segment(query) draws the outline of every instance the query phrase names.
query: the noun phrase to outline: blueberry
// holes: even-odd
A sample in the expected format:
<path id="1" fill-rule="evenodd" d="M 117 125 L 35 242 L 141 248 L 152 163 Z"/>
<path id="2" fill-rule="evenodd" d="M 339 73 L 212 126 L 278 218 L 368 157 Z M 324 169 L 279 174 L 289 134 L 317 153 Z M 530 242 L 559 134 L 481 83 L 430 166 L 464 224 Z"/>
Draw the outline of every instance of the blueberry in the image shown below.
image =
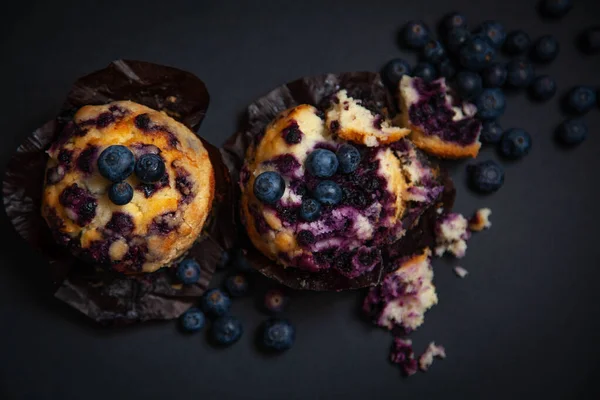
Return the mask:
<path id="1" fill-rule="evenodd" d="M 264 323 L 262 327 L 263 332 L 262 335 L 262 343 L 266 349 L 276 351 L 282 351 L 287 350 L 292 347 L 295 339 L 295 328 L 286 320 L 279 318 L 271 318 Z"/>
<path id="2" fill-rule="evenodd" d="M 494 63 L 483 71 L 482 74 L 483 83 L 485 87 L 502 87 L 506 81 L 507 77 L 507 69 L 505 65 L 501 63 Z"/>
<path id="3" fill-rule="evenodd" d="M 360 163 L 361 159 L 361 155 L 357 148 L 349 144 L 342 144 L 336 152 L 336 154 L 341 172 L 347 174 L 355 171 Z"/>
<path id="4" fill-rule="evenodd" d="M 587 53 L 595 53 L 600 52 L 600 26 L 594 26 L 596 27 L 591 27 L 583 31 L 580 36 L 579 39 L 582 50 Z"/>
<path id="5" fill-rule="evenodd" d="M 199 280 L 201 271 L 200 265 L 193 259 L 183 259 L 178 265 L 176 271 L 176 275 L 179 281 L 187 285 L 194 284 Z"/>
<path id="6" fill-rule="evenodd" d="M 326 180 L 319 183 L 316 187 L 314 191 L 314 196 L 316 200 L 323 204 L 330 205 L 335 205 L 339 203 L 342 199 L 342 191 L 339 185 L 335 182 Z"/>
<path id="7" fill-rule="evenodd" d="M 527 33 L 522 30 L 517 30 L 509 33 L 504 44 L 504 48 L 505 52 L 511 55 L 521 55 L 527 52 L 531 46 L 531 41 L 530 37 Z"/>
<path id="8" fill-rule="evenodd" d="M 507 66 L 507 70 L 508 74 L 507 79 L 507 84 L 513 87 L 518 88 L 525 88 L 530 84 L 534 77 L 535 72 L 533 66 L 528 62 L 522 59 L 517 59 L 509 62 Z"/>
<path id="9" fill-rule="evenodd" d="M 187 332 L 194 332 L 198 331 L 204 327 L 205 321 L 205 317 L 202 311 L 197 308 L 189 308 L 185 313 L 180 316 L 180 323 L 183 330 Z"/>
<path id="10" fill-rule="evenodd" d="M 505 132 L 502 137 L 499 150 L 504 157 L 511 159 L 518 159 L 528 154 L 531 148 L 532 142 L 530 134 L 523 129 L 513 128 Z"/>
<path id="11" fill-rule="evenodd" d="M 105 178 L 113 182 L 119 182 L 125 180 L 133 172 L 135 164 L 135 158 L 132 152 L 127 147 L 120 145 L 113 145 L 105 149 L 98 158 L 97 163 L 99 173 Z"/>
<path id="12" fill-rule="evenodd" d="M 403 33 L 403 39 L 405 44 L 412 48 L 417 49 L 423 48 L 429 40 L 430 36 L 429 30 L 425 23 L 421 21 L 410 21 L 404 26 Z"/>
<path id="13" fill-rule="evenodd" d="M 536 40 L 532 49 L 532 57 L 537 61 L 546 63 L 554 60 L 557 56 L 559 52 L 559 44 L 557 40 L 554 36 L 550 35 L 545 35 Z"/>
<path id="14" fill-rule="evenodd" d="M 471 39 L 471 35 L 470 31 L 464 28 L 456 28 L 449 32 L 448 33 L 446 39 L 446 44 L 449 52 L 454 54 L 458 53 L 460 49 L 465 43 Z"/>
<path id="15" fill-rule="evenodd" d="M 559 18 L 567 14 L 573 5 L 573 0 L 543 0 L 541 4 L 540 10 L 543 15 L 547 17 Z"/>
<path id="16" fill-rule="evenodd" d="M 233 297 L 240 297 L 244 295 L 248 292 L 248 288 L 249 286 L 248 281 L 245 275 L 240 273 L 236 273 L 227 277 L 225 281 L 225 287 L 229 294 Z"/>
<path id="17" fill-rule="evenodd" d="M 541 101 L 545 101 L 553 97 L 556 92 L 557 88 L 555 80 L 549 76 L 543 75 L 535 78 L 530 88 L 532 96 L 537 100 Z"/>
<path id="18" fill-rule="evenodd" d="M 279 173 L 272 171 L 266 171 L 257 176 L 254 182 L 253 191 L 257 199 L 268 204 L 274 204 L 283 196 L 285 189 L 285 182 Z"/>
<path id="19" fill-rule="evenodd" d="M 493 62 L 495 55 L 495 50 L 489 43 L 487 40 L 479 36 L 475 36 L 469 40 L 460 48 L 459 55 L 460 62 L 463 67 L 473 71 L 479 71 L 487 67 Z"/>
<path id="20" fill-rule="evenodd" d="M 495 144 L 499 143 L 503 134 L 503 130 L 501 126 L 497 121 L 491 120 L 487 120 L 482 123 L 482 128 L 480 137 L 480 141 L 487 144 Z"/>
<path id="21" fill-rule="evenodd" d="M 278 289 L 270 289 L 265 295 L 264 301 L 264 305 L 266 310 L 272 313 L 279 313 L 283 311 L 287 306 L 289 299 L 282 290 Z"/>
<path id="22" fill-rule="evenodd" d="M 445 32 L 451 32 L 451 31 L 459 28 L 463 29 L 467 29 L 468 26 L 466 17 L 462 13 L 458 12 L 453 12 L 448 14 L 443 18 L 442 23 L 442 27 Z"/>
<path id="23" fill-rule="evenodd" d="M 126 182 L 120 182 L 111 184 L 108 190 L 108 196 L 111 201 L 116 205 L 121 206 L 127 204 L 131 201 L 133 197 L 134 191 L 130 184 Z"/>
<path id="24" fill-rule="evenodd" d="M 491 193 L 496 191 L 504 184 L 504 173 L 503 169 L 499 164 L 492 160 L 488 160 L 477 163 L 477 164 L 468 166 L 468 173 L 470 186 L 475 190 L 484 193 Z"/>
<path id="25" fill-rule="evenodd" d="M 580 118 L 574 119 L 569 119 L 560 124 L 557 130 L 556 134 L 559 141 L 566 145 L 573 146 L 578 144 L 584 141 L 588 134 L 588 128 L 586 122 Z"/>
<path id="26" fill-rule="evenodd" d="M 302 203 L 300 210 L 300 216 L 304 221 L 311 222 L 317 219 L 320 215 L 321 210 L 321 206 L 319 202 L 313 199 L 309 198 L 305 198 Z"/>
<path id="27" fill-rule="evenodd" d="M 436 64 L 440 63 L 446 56 L 446 52 L 443 46 L 439 41 L 435 40 L 430 40 L 423 49 L 423 58 L 427 61 L 432 62 L 430 63 Z"/>
<path id="28" fill-rule="evenodd" d="M 438 66 L 440 76 L 441 76 L 447 79 L 450 79 L 454 77 L 456 73 L 456 68 L 453 62 L 449 59 L 444 59 Z"/>
<path id="29" fill-rule="evenodd" d="M 506 32 L 503 25 L 496 21 L 485 21 L 480 25 L 476 31 L 476 34 L 480 35 L 486 39 L 490 44 L 493 47 L 497 49 L 501 48 L 506 39 Z"/>
<path id="30" fill-rule="evenodd" d="M 506 103 L 504 94 L 501 89 L 495 88 L 491 88 L 489 89 L 484 89 L 480 95 L 477 98 L 475 102 L 478 111 L 477 115 L 483 120 L 495 119 L 502 115 L 505 109 Z"/>
<path id="31" fill-rule="evenodd" d="M 153 183 L 158 181 L 164 176 L 165 172 L 165 165 L 163 159 L 157 154 L 149 153 L 141 156 L 138 160 L 135 166 L 135 172 L 137 176 L 142 182 L 147 183 Z"/>
<path id="32" fill-rule="evenodd" d="M 233 316 L 222 316 L 213 322 L 211 329 L 211 337 L 217 344 L 224 345 L 231 345 L 239 340 L 243 333 L 243 328 L 240 320 Z"/>
<path id="33" fill-rule="evenodd" d="M 437 74 L 435 67 L 432 64 L 424 62 L 419 62 L 413 70 L 413 76 L 422 78 L 425 82 L 429 82 L 436 78 Z"/>
<path id="34" fill-rule="evenodd" d="M 309 154 L 305 163 L 306 169 L 312 176 L 324 178 L 333 176 L 336 172 L 338 168 L 338 160 L 336 156 L 332 151 L 324 149 L 316 149 Z"/>
<path id="35" fill-rule="evenodd" d="M 246 257 L 244 251 L 240 248 L 233 250 L 231 256 L 232 260 L 231 262 L 236 269 L 243 272 L 252 271 L 252 267 L 250 263 Z"/>
<path id="36" fill-rule="evenodd" d="M 570 109 L 575 112 L 581 114 L 586 113 L 591 110 L 596 102 L 596 94 L 592 87 L 586 86 L 578 86 L 572 89 L 571 89 L 567 96 L 567 103 Z"/>
<path id="37" fill-rule="evenodd" d="M 221 316 L 226 314 L 229 310 L 231 305 L 231 301 L 229 297 L 219 289 L 212 289 L 205 293 L 202 299 L 202 307 L 205 312 L 211 315 L 216 316 Z"/>
<path id="38" fill-rule="evenodd" d="M 219 259 L 216 264 L 217 269 L 223 269 L 227 267 L 230 263 L 231 261 L 231 257 L 228 251 L 223 251 Z"/>
<path id="39" fill-rule="evenodd" d="M 397 58 L 389 61 L 384 67 L 382 71 L 382 74 L 387 84 L 395 88 L 398 86 L 399 82 L 404 75 L 411 75 L 411 67 L 409 63 L 405 60 L 401 58 Z"/>
<path id="40" fill-rule="evenodd" d="M 482 79 L 480 75 L 474 72 L 468 71 L 463 70 L 458 73 L 456 77 L 456 82 L 457 90 L 460 96 L 466 99 L 470 99 L 474 98 L 480 94 L 482 90 Z"/>

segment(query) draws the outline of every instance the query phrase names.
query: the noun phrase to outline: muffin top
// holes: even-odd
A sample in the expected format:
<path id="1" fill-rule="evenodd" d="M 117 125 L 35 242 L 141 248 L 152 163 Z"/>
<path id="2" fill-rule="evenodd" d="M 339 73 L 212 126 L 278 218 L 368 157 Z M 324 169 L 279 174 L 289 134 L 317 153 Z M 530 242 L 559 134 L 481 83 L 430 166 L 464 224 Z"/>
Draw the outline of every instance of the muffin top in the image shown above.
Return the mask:
<path id="1" fill-rule="evenodd" d="M 321 111 L 310 105 L 300 105 L 282 112 L 267 126 L 263 134 L 248 150 L 240 175 L 242 218 L 249 236 L 255 247 L 268 257 L 285 267 L 293 267 L 311 271 L 318 271 L 333 268 L 348 278 L 355 278 L 375 268 L 381 261 L 383 246 L 402 237 L 415 221 L 413 217 L 434 201 L 444 188 L 436 181 L 437 170 L 432 169 L 409 141 L 402 138 L 410 131 L 393 126 L 386 117 L 363 106 L 361 101 L 351 97 L 343 90 L 333 96 L 328 109 Z"/>
<path id="2" fill-rule="evenodd" d="M 152 272 L 171 263 L 186 252 L 200 233 L 211 208 L 214 191 L 214 173 L 208 154 L 198 137 L 182 124 L 163 113 L 130 101 L 119 101 L 104 105 L 81 107 L 48 151 L 49 156 L 43 193 L 42 212 L 57 242 L 68 247 L 73 254 L 91 263 L 108 266 L 117 271 L 127 273 Z"/>

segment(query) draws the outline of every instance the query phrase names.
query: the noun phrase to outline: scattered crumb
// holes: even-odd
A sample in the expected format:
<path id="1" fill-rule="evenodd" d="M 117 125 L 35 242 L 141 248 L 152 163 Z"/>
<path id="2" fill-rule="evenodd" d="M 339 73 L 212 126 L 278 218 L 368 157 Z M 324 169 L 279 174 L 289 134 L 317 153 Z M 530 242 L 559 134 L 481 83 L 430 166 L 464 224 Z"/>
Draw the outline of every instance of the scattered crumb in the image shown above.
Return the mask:
<path id="1" fill-rule="evenodd" d="M 457 276 L 461 277 L 459 278 L 464 278 L 469 272 L 465 269 L 463 267 L 457 266 L 453 268 Z"/>
<path id="2" fill-rule="evenodd" d="M 422 371 L 426 372 L 432 364 L 435 357 L 442 359 L 446 359 L 446 354 L 444 346 L 436 346 L 435 342 L 431 342 L 428 346 L 425 352 L 420 356 L 418 361 L 419 367 Z"/>
<path id="3" fill-rule="evenodd" d="M 469 221 L 469 230 L 477 232 L 490 228 L 492 224 L 489 218 L 492 212 L 490 208 L 484 208 L 477 210 L 473 216 Z"/>
<path id="4" fill-rule="evenodd" d="M 418 368 L 417 361 L 414 357 L 414 353 L 411 340 L 397 337 L 394 339 L 390 353 L 390 361 L 395 364 L 399 365 L 402 371 L 405 376 L 410 376 L 416 373 Z"/>
<path id="5" fill-rule="evenodd" d="M 440 215 L 442 214 L 444 210 L 443 207 L 440 207 L 436 209 L 437 214 Z"/>
<path id="6" fill-rule="evenodd" d="M 450 213 L 440 217 L 437 221 L 435 233 L 436 233 L 436 244 L 435 253 L 439 258 L 447 252 L 453 254 L 456 258 L 461 258 L 465 256 L 467 247 L 467 241 L 470 237 L 470 232 L 468 229 L 468 221 L 463 215 L 456 213 Z"/>

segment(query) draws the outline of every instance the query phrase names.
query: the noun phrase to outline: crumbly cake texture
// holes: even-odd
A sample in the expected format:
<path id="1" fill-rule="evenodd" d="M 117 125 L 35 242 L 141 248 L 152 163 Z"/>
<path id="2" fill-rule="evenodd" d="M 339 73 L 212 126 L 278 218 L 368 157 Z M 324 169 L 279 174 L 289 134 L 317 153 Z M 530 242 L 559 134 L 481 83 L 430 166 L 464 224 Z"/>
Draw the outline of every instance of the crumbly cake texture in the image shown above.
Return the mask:
<path id="1" fill-rule="evenodd" d="M 454 269 L 455 274 L 460 278 L 464 278 L 468 275 L 469 271 L 464 268 L 460 266 L 455 266 Z"/>
<path id="2" fill-rule="evenodd" d="M 476 157 L 481 146 L 479 139 L 482 124 L 475 116 L 477 110 L 476 106 L 470 103 L 461 101 L 446 84 L 445 79 L 441 78 L 428 83 L 417 77 L 411 77 L 404 75 L 399 84 L 399 102 L 400 114 L 395 118 L 396 123 L 411 130 L 410 138 L 417 147 L 430 154 L 444 158 L 457 158 Z"/>
<path id="3" fill-rule="evenodd" d="M 373 270 L 382 260 L 381 247 L 399 239 L 416 221 L 407 216 L 416 215 L 435 202 L 444 189 L 436 179 L 440 171 L 431 167 L 422 157 L 418 157 L 416 148 L 394 128 L 388 128 L 389 122 L 380 114 L 376 115 L 361 105 L 360 101 L 347 96 L 344 90 L 335 95 L 330 107 L 324 114 L 311 105 L 300 105 L 282 112 L 269 124 L 256 144 L 249 147 L 240 175 L 242 219 L 252 244 L 266 256 L 285 267 L 293 267 L 313 272 L 333 268 L 348 278 L 354 278 Z M 343 193 L 342 201 L 334 206 L 323 205 L 320 217 L 312 222 L 306 222 L 299 217 L 299 209 L 303 200 L 310 197 L 312 191 L 321 180 L 305 172 L 305 162 L 311 151 L 320 148 L 336 151 L 344 142 L 341 132 L 355 126 L 359 127 L 372 126 L 371 118 L 384 118 L 379 132 L 368 131 L 363 135 L 350 135 L 344 136 L 361 151 L 361 161 L 357 170 L 350 174 L 337 173 L 329 179 L 339 184 Z M 266 171 L 276 171 L 284 178 L 286 188 L 282 198 L 274 204 L 261 203 L 253 194 L 254 178 Z M 397 141 L 388 145 L 372 147 L 367 146 L 384 139 L 388 141 L 394 136 Z M 331 129 L 331 125 L 340 120 L 340 129 Z M 351 117 L 345 115 L 346 111 L 357 117 L 353 122 Z M 344 110 L 344 103 L 348 103 L 348 110 Z"/>
<path id="4" fill-rule="evenodd" d="M 418 363 L 415 356 L 411 340 L 399 337 L 395 337 L 393 341 L 390 353 L 390 361 L 395 364 L 398 364 L 405 376 L 410 376 L 415 374 L 418 369 Z"/>
<path id="5" fill-rule="evenodd" d="M 185 126 L 163 113 L 129 101 L 119 101 L 104 105 L 81 107 L 48 151 L 48 161 L 42 203 L 42 213 L 57 241 L 68 248 L 75 255 L 92 263 L 108 266 L 117 271 L 127 273 L 151 272 L 170 264 L 185 253 L 198 237 L 211 208 L 215 183 L 214 172 L 207 152 L 199 139 Z M 136 158 L 148 153 L 159 154 L 165 163 L 166 173 L 157 183 L 142 184 L 133 173 L 126 181 L 135 189 L 132 202 L 122 206 L 115 205 L 108 198 L 107 192 L 111 183 L 100 175 L 97 169 L 97 156 L 110 145 L 124 145 L 132 151 Z"/>
<path id="6" fill-rule="evenodd" d="M 481 231 L 485 229 L 489 229 L 492 225 L 490 220 L 490 216 L 492 213 L 491 209 L 487 208 L 483 208 L 476 211 L 469 221 L 469 229 L 472 231 L 477 232 Z"/>
<path id="7" fill-rule="evenodd" d="M 449 213 L 440 217 L 436 224 L 436 241 L 435 254 L 440 257 L 447 253 L 451 254 L 458 258 L 461 258 L 465 256 L 467 248 L 467 241 L 470 237 L 469 224 L 467 220 L 463 215 L 456 213 Z"/>
<path id="8" fill-rule="evenodd" d="M 427 348 L 424 353 L 420 356 L 418 362 L 420 371 L 426 372 L 433 363 L 434 358 L 445 359 L 446 357 L 446 352 L 444 347 L 435 344 L 435 342 L 430 342 Z"/>
<path id="9" fill-rule="evenodd" d="M 371 288 L 363 304 L 363 311 L 379 326 L 390 330 L 397 326 L 407 333 L 419 327 L 424 321 L 424 313 L 439 301 L 432 281 L 433 277 L 433 271 L 430 261 L 430 249 L 425 249 L 422 254 L 415 255 L 407 258 L 402 262 L 397 270 L 387 275 L 379 286 Z"/>

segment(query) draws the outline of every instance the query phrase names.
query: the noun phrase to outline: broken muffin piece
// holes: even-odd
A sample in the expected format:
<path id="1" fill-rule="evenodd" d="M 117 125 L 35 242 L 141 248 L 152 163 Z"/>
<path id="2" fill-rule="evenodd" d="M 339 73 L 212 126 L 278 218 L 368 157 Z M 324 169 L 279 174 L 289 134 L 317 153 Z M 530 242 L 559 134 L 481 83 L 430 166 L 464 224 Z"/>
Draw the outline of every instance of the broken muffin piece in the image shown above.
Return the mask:
<path id="1" fill-rule="evenodd" d="M 462 258 L 466 253 L 467 245 L 467 241 L 470 237 L 471 233 L 468 229 L 468 221 L 463 215 L 456 213 L 449 213 L 442 216 L 437 220 L 435 231 L 436 237 L 436 244 L 435 253 L 439 258 L 447 252 L 453 254 L 456 258 Z"/>
<path id="2" fill-rule="evenodd" d="M 399 365 L 404 375 L 409 376 L 414 375 L 417 371 L 418 366 L 417 361 L 414 357 L 414 353 L 411 340 L 398 337 L 395 337 L 393 341 L 392 347 L 390 351 L 390 361 L 395 364 Z"/>
<path id="3" fill-rule="evenodd" d="M 436 345 L 435 342 L 430 342 L 427 348 L 424 353 L 420 356 L 418 361 L 420 369 L 424 372 L 426 372 L 432 364 L 434 359 L 435 358 L 446 359 L 445 347 Z"/>
<path id="4" fill-rule="evenodd" d="M 490 208 L 483 208 L 476 211 L 476 212 L 473 216 L 469 221 L 469 230 L 477 232 L 490 228 L 492 224 L 489 218 L 492 212 Z"/>

